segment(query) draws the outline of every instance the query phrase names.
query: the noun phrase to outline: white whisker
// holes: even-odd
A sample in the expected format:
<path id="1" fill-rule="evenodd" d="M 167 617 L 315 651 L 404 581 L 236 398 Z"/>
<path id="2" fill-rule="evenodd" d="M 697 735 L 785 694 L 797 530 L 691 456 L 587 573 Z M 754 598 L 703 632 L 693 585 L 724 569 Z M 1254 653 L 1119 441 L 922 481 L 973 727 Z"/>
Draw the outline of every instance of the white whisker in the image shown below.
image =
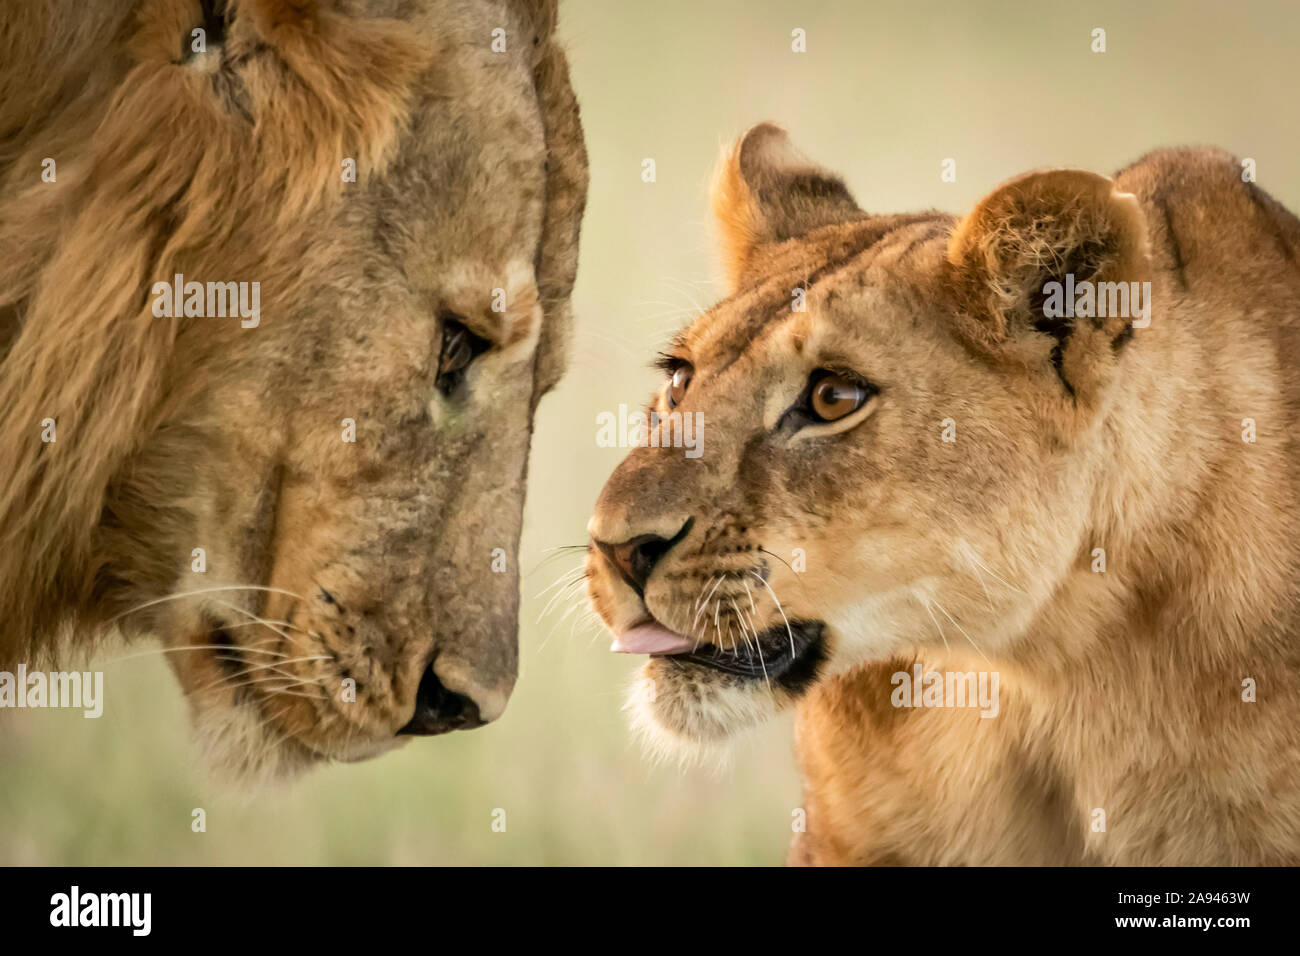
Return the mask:
<path id="1" fill-rule="evenodd" d="M 940 603 L 932 598 L 933 603 L 966 638 L 982 657 L 991 665 L 993 664 L 970 636 L 952 617 Z"/>
<path id="2" fill-rule="evenodd" d="M 751 574 L 764 586 L 772 597 L 782 617 L 786 627 L 790 643 L 791 653 L 793 657 L 796 652 L 792 629 L 790 624 L 779 599 L 767 581 L 762 578 L 758 573 L 751 570 Z"/>
<path id="3" fill-rule="evenodd" d="M 301 601 L 306 601 L 304 597 L 293 592 L 277 588 L 252 585 L 234 585 L 207 588 L 170 595 L 145 602 L 119 614 L 110 619 L 107 623 L 113 623 L 128 615 L 158 604 L 195 596 L 212 593 L 234 591 L 258 591 L 283 594 Z"/>

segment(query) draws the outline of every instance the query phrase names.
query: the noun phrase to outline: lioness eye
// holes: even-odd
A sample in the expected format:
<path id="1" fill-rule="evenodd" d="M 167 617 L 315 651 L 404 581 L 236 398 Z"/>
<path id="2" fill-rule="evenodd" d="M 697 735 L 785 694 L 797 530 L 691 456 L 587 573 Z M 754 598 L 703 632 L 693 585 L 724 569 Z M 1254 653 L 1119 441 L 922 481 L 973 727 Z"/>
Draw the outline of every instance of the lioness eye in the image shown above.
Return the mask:
<path id="1" fill-rule="evenodd" d="M 443 335 L 437 377 L 437 386 L 443 394 L 450 394 L 460 383 L 466 370 L 474 359 L 488 349 L 492 343 L 469 330 L 467 326 L 453 315 L 449 313 L 442 316 Z"/>
<path id="2" fill-rule="evenodd" d="M 693 375 L 693 367 L 687 363 L 677 367 L 672 374 L 669 385 L 669 407 L 676 407 L 683 399 Z"/>
<path id="3" fill-rule="evenodd" d="M 841 374 L 823 369 L 813 373 L 809 395 L 809 410 L 814 420 L 828 422 L 840 419 L 862 407 L 875 391 L 870 386 Z"/>

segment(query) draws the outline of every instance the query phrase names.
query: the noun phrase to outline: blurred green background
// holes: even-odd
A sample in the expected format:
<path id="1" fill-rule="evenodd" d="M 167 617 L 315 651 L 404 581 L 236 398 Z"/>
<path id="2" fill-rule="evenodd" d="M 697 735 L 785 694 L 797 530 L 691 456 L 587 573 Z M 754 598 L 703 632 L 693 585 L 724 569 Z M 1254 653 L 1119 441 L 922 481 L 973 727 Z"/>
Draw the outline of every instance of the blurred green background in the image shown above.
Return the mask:
<path id="1" fill-rule="evenodd" d="M 60 710 L 0 712 L 0 863 L 73 864 L 748 864 L 781 862 L 800 797 L 787 719 L 742 740 L 729 768 L 650 766 L 628 734 L 621 701 L 636 662 L 606 653 L 608 638 L 564 615 L 578 596 L 541 617 L 548 595 L 536 596 L 579 562 L 548 549 L 583 542 L 588 509 L 623 451 L 596 447 L 595 415 L 641 402 L 657 382 L 646 362 L 676 328 L 720 293 L 706 210 L 706 183 L 721 146 L 761 119 L 781 122 L 806 154 L 843 173 L 862 207 L 879 213 L 933 207 L 961 212 L 1000 181 L 1034 166 L 1071 165 L 1108 173 L 1160 144 L 1216 144 L 1257 161 L 1259 184 L 1293 209 L 1300 209 L 1300 3 L 1277 2 L 851 2 L 847 0 L 561 0 L 561 22 L 589 143 L 591 186 L 575 300 L 577 331 L 567 379 L 541 406 L 537 425 L 521 564 L 524 569 L 520 683 L 503 720 L 480 731 L 413 743 L 372 763 L 319 769 L 287 788 L 253 794 L 230 793 L 209 780 L 190 744 L 184 704 L 164 664 L 150 657 L 105 664 L 107 709 L 98 721 Z M 207 809 L 207 833 L 189 830 L 194 807 Z M 1089 51 L 1095 27 L 1107 30 L 1107 53 Z M 956 159 L 957 182 L 940 182 L 940 162 Z M 793 29 L 806 30 L 807 53 L 791 52 Z M 640 180 L 644 158 L 656 160 L 657 182 Z M 506 833 L 491 828 L 495 808 L 507 810 Z"/>

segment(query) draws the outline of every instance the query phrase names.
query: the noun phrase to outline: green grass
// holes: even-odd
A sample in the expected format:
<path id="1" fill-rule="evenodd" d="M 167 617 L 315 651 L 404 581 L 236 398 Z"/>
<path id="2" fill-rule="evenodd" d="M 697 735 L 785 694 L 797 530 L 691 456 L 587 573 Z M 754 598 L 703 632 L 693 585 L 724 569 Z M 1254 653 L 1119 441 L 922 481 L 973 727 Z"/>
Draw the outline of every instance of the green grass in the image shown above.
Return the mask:
<path id="1" fill-rule="evenodd" d="M 524 652 L 526 676 L 501 723 L 467 734 L 413 741 L 402 750 L 366 764 L 328 767 L 308 774 L 292 785 L 249 796 L 210 781 L 189 741 L 184 704 L 166 668 L 153 657 L 106 665 L 106 714 L 95 720 L 67 710 L 6 712 L 0 734 L 0 864 L 679 864 L 780 862 L 789 833 L 790 810 L 798 803 L 786 732 L 776 727 L 746 747 L 727 773 L 649 766 L 629 740 L 616 691 L 632 662 L 607 659 L 602 647 L 556 637 L 539 650 L 536 644 Z M 191 832 L 191 811 L 205 808 L 207 832 Z M 505 832 L 492 831 L 496 809 L 505 810 Z"/>

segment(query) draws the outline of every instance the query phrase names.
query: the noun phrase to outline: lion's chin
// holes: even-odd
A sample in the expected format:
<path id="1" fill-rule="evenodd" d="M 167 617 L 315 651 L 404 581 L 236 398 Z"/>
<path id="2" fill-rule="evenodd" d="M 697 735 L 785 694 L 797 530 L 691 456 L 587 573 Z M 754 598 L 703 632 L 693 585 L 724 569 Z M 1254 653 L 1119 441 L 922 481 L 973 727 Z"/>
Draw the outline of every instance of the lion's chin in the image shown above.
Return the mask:
<path id="1" fill-rule="evenodd" d="M 790 621 L 756 635 L 751 642 L 728 651 L 705 646 L 686 653 L 652 654 L 640 670 L 628 696 L 626 708 L 631 713 L 633 726 L 649 756 L 689 763 L 712 757 L 727 759 L 729 743 L 739 734 L 758 726 L 795 702 L 815 681 L 826 663 L 827 649 L 823 623 L 816 621 Z"/>
<path id="2" fill-rule="evenodd" d="M 656 760 L 693 764 L 728 760 L 730 751 L 729 744 L 739 735 L 761 724 L 776 714 L 784 704 L 776 692 L 764 684 L 738 681 L 665 657 L 653 657 L 641 668 L 629 692 L 625 708 L 630 714 L 633 728 L 648 756 Z"/>
<path id="3" fill-rule="evenodd" d="M 206 762 L 218 780 L 230 786 L 250 793 L 288 783 L 312 768 L 330 762 L 354 763 L 372 759 L 404 745 L 410 738 L 395 737 L 378 741 L 354 741 L 346 748 L 336 753 L 324 753 L 291 736 L 270 731 L 256 708 L 236 705 L 202 709 L 194 713 L 195 733 Z"/>

